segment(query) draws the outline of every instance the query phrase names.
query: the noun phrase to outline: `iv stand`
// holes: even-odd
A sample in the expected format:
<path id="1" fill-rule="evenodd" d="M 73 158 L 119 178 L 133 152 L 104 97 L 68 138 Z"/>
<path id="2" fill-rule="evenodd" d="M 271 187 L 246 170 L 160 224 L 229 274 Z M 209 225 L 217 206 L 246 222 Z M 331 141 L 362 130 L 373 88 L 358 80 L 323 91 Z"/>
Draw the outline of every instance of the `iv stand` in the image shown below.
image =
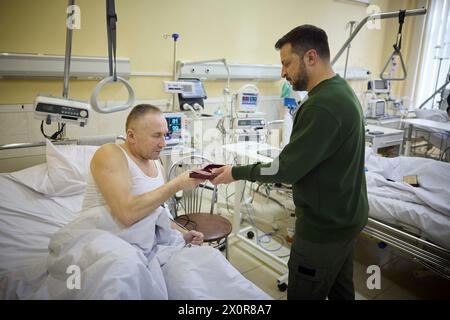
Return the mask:
<path id="1" fill-rule="evenodd" d="M 428 102 L 430 100 L 433 98 L 434 100 L 435 95 L 443 90 L 449 83 L 450 85 L 450 68 L 449 66 L 449 71 L 447 75 L 447 78 L 443 85 L 437 89 L 434 93 L 421 104 L 417 109 L 422 109 Z"/>
<path id="2" fill-rule="evenodd" d="M 435 92 L 438 92 L 442 90 L 437 90 L 437 88 L 439 80 L 440 72 L 441 68 L 442 60 L 446 60 L 450 58 L 450 57 L 445 58 L 442 54 L 442 56 L 439 56 L 439 49 L 442 47 L 440 46 L 439 45 L 434 48 L 438 49 L 438 53 L 436 57 L 434 58 L 439 60 L 438 70 L 436 78 L 435 88 Z M 446 43 L 444 43 L 442 53 L 445 51 L 445 47 L 446 45 L 450 45 L 450 42 Z M 432 108 L 434 107 L 434 99 L 435 95 L 433 95 Z M 447 74 L 450 74 L 450 70 L 449 68 L 449 73 Z"/>
<path id="3" fill-rule="evenodd" d="M 176 47 L 177 41 L 179 37 L 179 34 L 175 33 L 174 32 L 171 36 L 174 42 L 173 62 L 173 80 L 176 81 L 177 79 L 176 60 Z M 175 110 L 175 103 L 176 98 L 175 94 L 173 94 L 172 105 L 172 112 L 176 111 Z"/>

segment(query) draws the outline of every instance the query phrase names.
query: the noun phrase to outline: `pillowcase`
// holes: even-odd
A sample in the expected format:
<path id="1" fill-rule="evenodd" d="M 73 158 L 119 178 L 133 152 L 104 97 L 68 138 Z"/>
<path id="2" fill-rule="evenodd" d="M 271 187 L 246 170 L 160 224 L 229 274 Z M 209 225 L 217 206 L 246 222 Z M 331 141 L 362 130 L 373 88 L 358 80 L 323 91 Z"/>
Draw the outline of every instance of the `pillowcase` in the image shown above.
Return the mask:
<path id="1" fill-rule="evenodd" d="M 28 168 L 23 170 L 11 173 L 11 176 L 16 180 L 38 192 L 51 196 L 67 196 L 76 195 L 84 192 L 88 176 L 90 172 L 90 162 L 94 154 L 99 147 L 98 146 L 74 145 L 54 145 L 47 139 L 46 148 L 46 157 L 47 163 Z"/>
<path id="2" fill-rule="evenodd" d="M 98 146 L 61 145 L 57 146 L 54 145 L 47 139 L 46 154 L 49 178 L 52 187 L 50 191 L 52 195 L 61 196 L 75 195 L 84 192 L 89 172 L 90 162 Z"/>

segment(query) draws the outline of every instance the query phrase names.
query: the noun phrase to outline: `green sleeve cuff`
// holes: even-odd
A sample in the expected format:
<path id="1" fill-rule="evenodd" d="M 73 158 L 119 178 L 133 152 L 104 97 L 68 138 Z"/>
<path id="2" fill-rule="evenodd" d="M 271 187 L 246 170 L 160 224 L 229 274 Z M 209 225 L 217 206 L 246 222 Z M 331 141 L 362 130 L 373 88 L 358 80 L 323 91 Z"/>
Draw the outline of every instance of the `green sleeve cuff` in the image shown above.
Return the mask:
<path id="1" fill-rule="evenodd" d="M 253 165 L 249 165 L 247 166 L 236 166 L 232 167 L 232 176 L 234 180 L 252 180 L 251 176 L 252 170 Z"/>

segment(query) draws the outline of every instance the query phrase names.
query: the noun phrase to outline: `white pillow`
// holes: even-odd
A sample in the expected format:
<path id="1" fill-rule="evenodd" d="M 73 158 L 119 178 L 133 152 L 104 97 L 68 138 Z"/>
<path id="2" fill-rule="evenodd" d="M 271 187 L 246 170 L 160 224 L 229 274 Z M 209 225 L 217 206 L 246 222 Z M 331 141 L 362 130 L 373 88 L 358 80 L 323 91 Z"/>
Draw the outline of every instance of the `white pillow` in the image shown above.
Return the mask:
<path id="1" fill-rule="evenodd" d="M 94 154 L 99 147 L 97 146 L 59 145 L 54 145 L 47 139 L 46 152 L 46 157 L 47 163 L 11 173 L 11 176 L 16 180 L 38 192 L 51 196 L 69 196 L 83 193 L 90 170 L 90 162 Z"/>
<path id="2" fill-rule="evenodd" d="M 48 187 L 51 183 L 49 179 L 48 172 L 47 163 L 41 163 L 43 164 L 36 165 L 19 171 L 11 172 L 10 175 L 14 180 L 38 192 L 46 194 Z"/>

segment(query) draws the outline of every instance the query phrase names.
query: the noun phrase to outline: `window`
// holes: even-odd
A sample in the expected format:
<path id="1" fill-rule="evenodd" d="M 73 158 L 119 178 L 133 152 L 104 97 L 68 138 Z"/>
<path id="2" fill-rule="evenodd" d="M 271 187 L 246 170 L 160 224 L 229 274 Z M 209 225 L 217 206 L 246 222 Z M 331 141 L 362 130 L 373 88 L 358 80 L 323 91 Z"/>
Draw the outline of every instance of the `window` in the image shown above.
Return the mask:
<path id="1" fill-rule="evenodd" d="M 417 82 L 414 107 L 417 108 L 448 80 L 450 69 L 450 0 L 432 0 L 427 13 L 427 22 L 425 35 L 422 46 L 423 55 L 419 65 L 420 70 Z M 428 109 L 435 108 L 439 108 L 439 103 L 441 98 L 438 93 L 434 98 L 429 100 L 422 108 Z"/>

